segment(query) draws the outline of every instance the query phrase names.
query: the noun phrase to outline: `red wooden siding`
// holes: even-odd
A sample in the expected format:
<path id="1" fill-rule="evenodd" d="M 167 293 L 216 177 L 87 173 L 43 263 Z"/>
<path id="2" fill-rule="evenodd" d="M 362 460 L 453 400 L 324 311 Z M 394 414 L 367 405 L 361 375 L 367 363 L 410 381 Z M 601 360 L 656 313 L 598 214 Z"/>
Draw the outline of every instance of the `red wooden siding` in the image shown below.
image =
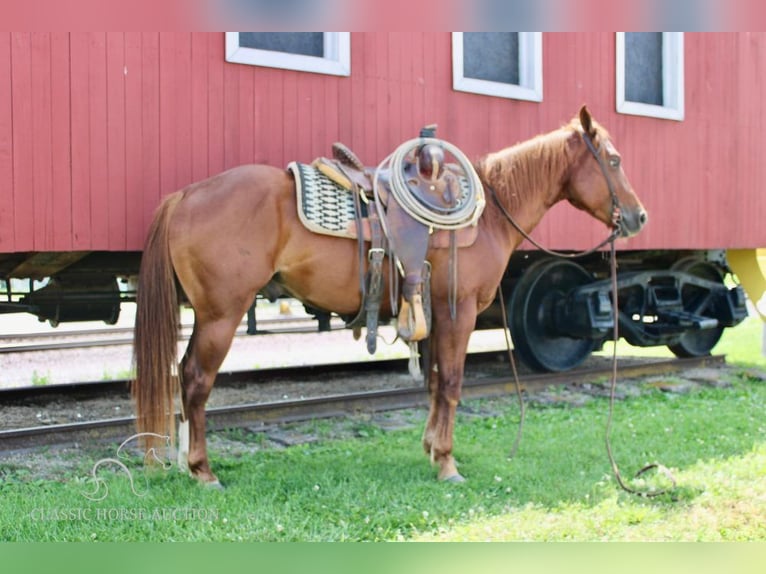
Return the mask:
<path id="1" fill-rule="evenodd" d="M 7 252 L 16 250 L 14 222 L 15 189 L 13 178 L 13 165 L 12 110 L 11 55 L 11 34 L 7 32 L 0 32 L 0 252 Z"/>
<path id="2" fill-rule="evenodd" d="M 760 185 L 766 178 L 766 163 L 759 157 L 766 121 L 761 100 L 766 76 L 766 33 L 685 34 L 685 120 L 681 122 L 623 115 L 615 113 L 615 33 L 547 33 L 543 35 L 544 102 L 538 104 L 453 91 L 450 33 L 403 32 L 351 33 L 352 73 L 348 78 L 225 63 L 223 33 L 0 33 L 0 251 L 140 250 L 153 212 L 163 195 L 240 163 L 259 162 L 282 166 L 293 159 L 304 161 L 329 153 L 331 142 L 341 139 L 368 164 L 376 164 L 426 123 L 439 123 L 439 134 L 474 157 L 555 128 L 570 119 L 584 102 L 611 132 L 630 179 L 651 214 L 646 232 L 624 244 L 623 248 L 697 248 L 766 246 Z M 534 235 L 556 248 L 583 248 L 604 236 L 604 228 L 568 206 L 557 206 Z"/>
<path id="3" fill-rule="evenodd" d="M 34 162 L 31 96 L 31 35 L 27 33 L 14 33 L 11 38 L 12 67 L 11 72 L 11 95 L 13 107 L 12 129 L 13 155 L 12 175 L 13 183 L 13 223 L 15 244 L 18 249 L 35 249 L 32 232 L 35 228 L 34 223 Z M 39 232 L 42 233 L 45 225 L 41 223 Z"/>

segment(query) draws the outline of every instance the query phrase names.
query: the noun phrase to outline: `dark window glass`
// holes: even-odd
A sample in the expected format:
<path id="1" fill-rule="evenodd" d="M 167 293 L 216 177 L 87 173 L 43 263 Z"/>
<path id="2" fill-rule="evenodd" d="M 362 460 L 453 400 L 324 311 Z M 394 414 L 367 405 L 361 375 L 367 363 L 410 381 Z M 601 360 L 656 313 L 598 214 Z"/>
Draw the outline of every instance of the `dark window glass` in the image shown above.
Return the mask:
<path id="1" fill-rule="evenodd" d="M 239 37 L 239 43 L 241 47 L 319 57 L 324 57 L 324 33 L 318 32 L 276 33 L 254 32 L 240 32 Z"/>
<path id="2" fill-rule="evenodd" d="M 464 32 L 463 37 L 463 51 L 464 77 L 469 78 L 511 84 L 520 85 L 519 60 L 519 35 L 515 32 Z"/>
<path id="3" fill-rule="evenodd" d="M 625 101 L 637 102 L 662 106 L 664 102 L 663 91 L 663 42 L 662 33 L 625 33 Z"/>

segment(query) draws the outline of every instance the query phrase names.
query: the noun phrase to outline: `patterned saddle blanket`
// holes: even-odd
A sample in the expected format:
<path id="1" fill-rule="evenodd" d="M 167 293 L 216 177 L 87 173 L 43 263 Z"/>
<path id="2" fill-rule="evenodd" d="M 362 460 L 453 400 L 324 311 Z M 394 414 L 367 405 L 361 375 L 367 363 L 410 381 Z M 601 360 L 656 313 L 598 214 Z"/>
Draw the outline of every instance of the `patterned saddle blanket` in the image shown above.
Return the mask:
<path id="1" fill-rule="evenodd" d="M 339 185 L 312 166 L 296 162 L 292 162 L 286 167 L 292 172 L 295 182 L 297 205 L 299 217 L 304 226 L 312 232 L 348 238 L 356 237 L 355 228 L 355 210 L 353 193 Z"/>

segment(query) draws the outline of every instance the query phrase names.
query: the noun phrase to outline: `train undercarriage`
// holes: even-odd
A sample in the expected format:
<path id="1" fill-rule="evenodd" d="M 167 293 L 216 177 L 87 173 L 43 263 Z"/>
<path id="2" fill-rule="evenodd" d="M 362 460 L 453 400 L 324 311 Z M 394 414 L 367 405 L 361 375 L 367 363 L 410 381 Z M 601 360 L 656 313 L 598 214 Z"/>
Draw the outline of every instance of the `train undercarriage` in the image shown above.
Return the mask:
<path id="1" fill-rule="evenodd" d="M 747 316 L 746 295 L 729 268 L 725 250 L 712 251 L 622 251 L 617 254 L 618 272 L 616 281 L 618 297 L 617 325 L 620 336 L 635 346 L 667 346 L 680 357 L 709 355 L 726 328 L 735 326 Z M 595 350 L 614 337 L 614 315 L 608 254 L 600 253 L 575 261 L 550 257 L 539 252 L 517 252 L 512 258 L 503 280 L 506 313 L 517 354 L 529 366 L 539 371 L 564 371 L 579 365 Z M 39 254 L 13 261 L 0 257 L 0 288 L 0 313 L 30 312 L 53 326 L 70 321 L 103 321 L 110 325 L 118 320 L 121 304 L 136 300 L 130 278 L 138 272 L 140 253 L 88 253 L 57 268 L 55 253 L 42 258 Z M 503 326 L 501 304 L 497 301 L 476 320 L 479 330 Z M 329 328 L 329 313 L 310 309 L 317 319 L 319 331 Z M 10 279 L 20 275 L 12 269 L 26 269 L 27 282 Z M 273 291 L 260 294 L 269 299 L 278 298 L 281 294 Z M 34 261 L 45 263 L 35 268 Z"/>
<path id="2" fill-rule="evenodd" d="M 709 354 L 720 338 L 725 328 L 735 326 L 747 316 L 745 291 L 733 280 L 723 251 L 709 252 L 623 252 L 618 254 L 617 288 L 618 336 L 639 347 L 666 346 L 679 357 L 701 356 Z M 509 294 L 505 303 L 508 321 L 517 353 L 528 366 L 540 371 L 565 371 L 578 365 L 607 341 L 614 339 L 613 285 L 607 255 L 599 254 L 576 262 L 534 253 L 509 266 L 504 283 L 504 292 Z M 490 310 L 494 323 L 498 322 L 497 311 Z"/>

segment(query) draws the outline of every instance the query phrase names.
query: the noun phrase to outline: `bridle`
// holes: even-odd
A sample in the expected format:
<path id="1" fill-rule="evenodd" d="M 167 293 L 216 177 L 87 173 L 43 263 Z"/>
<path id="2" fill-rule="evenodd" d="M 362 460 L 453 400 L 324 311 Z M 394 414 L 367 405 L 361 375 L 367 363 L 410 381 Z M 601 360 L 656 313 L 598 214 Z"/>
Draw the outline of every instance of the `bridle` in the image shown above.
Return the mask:
<path id="1" fill-rule="evenodd" d="M 625 482 L 620 472 L 611 447 L 611 435 L 617 379 L 617 343 L 619 339 L 617 267 L 615 241 L 620 235 L 620 226 L 622 207 L 609 174 L 607 167 L 601 154 L 601 145 L 597 149 L 589 135 L 584 130 L 581 134 L 586 146 L 597 162 L 605 179 L 612 203 L 613 228 L 609 236 L 595 247 L 585 251 L 574 253 L 565 253 L 547 249 L 531 238 L 515 220 L 499 200 L 494 189 L 483 180 L 484 186 L 489 192 L 494 202 L 506 218 L 522 236 L 540 250 L 552 256 L 569 259 L 583 257 L 599 250 L 606 245 L 610 244 L 610 267 L 612 304 L 614 317 L 613 335 L 614 345 L 610 386 L 609 411 L 605 434 L 605 444 L 611 467 L 617 483 L 624 491 L 638 496 L 650 498 L 666 494 L 676 488 L 676 480 L 666 467 L 658 463 L 652 463 L 643 467 L 635 475 L 636 479 L 650 470 L 656 470 L 667 477 L 672 487 L 655 490 L 640 491 L 633 488 Z M 504 334 L 508 348 L 508 353 L 513 373 L 520 409 L 519 429 L 509 456 L 514 457 L 520 444 L 525 417 L 525 410 L 518 373 L 511 347 L 505 302 L 501 283 L 498 287 L 498 295 L 500 300 Z"/>
<path id="2" fill-rule="evenodd" d="M 597 150 L 594 145 L 590 135 L 583 131 L 582 136 L 585 143 L 591 153 L 597 162 L 605 179 L 612 202 L 612 213 L 614 228 L 618 230 L 620 225 L 622 213 L 622 206 L 613 184 L 612 180 L 609 176 L 608 170 L 601 153 L 601 144 Z"/>
<path id="3" fill-rule="evenodd" d="M 583 257 L 598 251 L 606 245 L 614 242 L 620 235 L 620 226 L 622 207 L 609 174 L 607 167 L 601 155 L 601 146 L 595 147 L 590 136 L 584 130 L 581 134 L 586 146 L 596 160 L 605 179 L 612 203 L 613 227 L 608 237 L 592 248 L 580 252 L 570 253 L 551 250 L 543 246 L 529 235 L 519 224 L 500 201 L 493 187 L 482 177 L 482 182 L 495 204 L 504 216 L 523 237 L 538 249 L 549 255 L 562 258 L 571 259 Z"/>

